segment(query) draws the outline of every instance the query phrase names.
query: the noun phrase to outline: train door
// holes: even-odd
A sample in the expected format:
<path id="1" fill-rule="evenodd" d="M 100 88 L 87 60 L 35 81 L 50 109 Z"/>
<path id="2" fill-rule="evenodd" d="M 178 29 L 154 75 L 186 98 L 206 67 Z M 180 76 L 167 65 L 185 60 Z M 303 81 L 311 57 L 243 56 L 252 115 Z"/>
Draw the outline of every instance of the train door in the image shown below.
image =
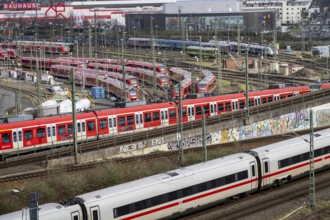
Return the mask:
<path id="1" fill-rule="evenodd" d="M 109 117 L 109 132 L 110 136 L 112 134 L 116 134 L 117 132 L 117 125 L 116 116 L 114 115 L 110 116 Z"/>
<path id="2" fill-rule="evenodd" d="M 54 124 L 47 124 L 47 143 L 52 143 L 56 142 L 56 141 L 55 125 Z"/>
<path id="3" fill-rule="evenodd" d="M 16 129 L 13 129 L 13 148 L 14 148 L 18 149 L 23 147 L 22 133 L 22 129 L 20 128 Z"/>
<path id="4" fill-rule="evenodd" d="M 135 112 L 135 116 L 136 128 L 138 130 L 142 129 L 144 127 L 143 124 L 142 116 L 142 112 Z"/>
<path id="5" fill-rule="evenodd" d="M 263 186 L 268 185 L 270 182 L 270 165 L 269 160 L 270 159 L 266 158 L 262 160 L 262 165 L 263 169 L 262 172 Z"/>
<path id="6" fill-rule="evenodd" d="M 217 114 L 216 105 L 216 103 L 215 102 L 211 102 L 210 105 L 210 116 L 213 116 Z"/>
<path id="7" fill-rule="evenodd" d="M 86 139 L 86 124 L 84 120 L 77 120 L 77 138 L 78 140 L 82 140 Z"/>
<path id="8" fill-rule="evenodd" d="M 257 106 L 261 104 L 261 100 L 259 96 L 255 96 L 257 97 L 254 97 L 255 106 Z"/>
<path id="9" fill-rule="evenodd" d="M 168 114 L 168 110 L 166 109 L 161 109 L 161 114 L 162 124 L 163 126 L 167 126 L 169 123 Z"/>
<path id="10" fill-rule="evenodd" d="M 233 99 L 232 102 L 232 111 L 238 110 L 239 109 L 238 100 L 237 99 Z"/>
<path id="11" fill-rule="evenodd" d="M 258 179 L 257 175 L 258 173 L 256 163 L 255 161 L 250 163 L 251 179 L 251 189 L 254 189 L 258 187 Z"/>
<path id="12" fill-rule="evenodd" d="M 195 116 L 194 107 L 193 105 L 189 105 L 187 106 L 188 110 L 188 121 L 192 121 L 195 120 Z"/>

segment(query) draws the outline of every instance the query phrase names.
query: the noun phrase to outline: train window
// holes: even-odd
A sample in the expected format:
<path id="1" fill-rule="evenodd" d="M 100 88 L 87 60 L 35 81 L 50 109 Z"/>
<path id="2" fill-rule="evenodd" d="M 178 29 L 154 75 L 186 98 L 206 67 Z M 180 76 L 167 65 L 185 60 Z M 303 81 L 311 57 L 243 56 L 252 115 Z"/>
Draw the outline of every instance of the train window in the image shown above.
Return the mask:
<path id="1" fill-rule="evenodd" d="M 98 210 L 93 210 L 92 213 L 92 220 L 98 220 L 99 219 Z"/>
<path id="2" fill-rule="evenodd" d="M 170 110 L 170 118 L 176 118 L 176 111 L 174 110 Z"/>
<path id="3" fill-rule="evenodd" d="M 268 102 L 272 102 L 273 101 L 273 97 L 268 97 Z"/>
<path id="4" fill-rule="evenodd" d="M 159 113 L 160 112 L 154 112 L 153 115 L 153 121 L 158 121 L 160 116 Z"/>
<path id="5" fill-rule="evenodd" d="M 150 198 L 150 202 L 151 206 L 156 206 L 165 202 L 165 197 L 164 195 L 160 195 L 152 198 Z"/>
<path id="6" fill-rule="evenodd" d="M 68 128 L 68 134 L 72 134 L 72 128 L 73 130 L 72 125 L 73 124 L 69 124 L 67 128 Z"/>
<path id="7" fill-rule="evenodd" d="M 218 106 L 218 112 L 223 112 L 224 110 L 224 104 L 223 103 L 219 103 Z"/>
<path id="8" fill-rule="evenodd" d="M 189 196 L 193 194 L 193 187 L 191 186 L 192 187 L 188 187 L 181 190 L 181 194 L 183 198 L 184 197 Z"/>
<path id="9" fill-rule="evenodd" d="M 323 149 L 321 148 L 322 149 L 318 149 L 314 151 L 314 157 L 318 157 L 322 155 L 323 155 Z"/>
<path id="10" fill-rule="evenodd" d="M 187 115 L 187 110 L 186 109 L 182 109 L 182 117 L 188 116 Z"/>
<path id="11" fill-rule="evenodd" d="M 202 107 L 204 108 L 204 114 L 209 114 L 209 107 L 210 106 L 206 105 Z"/>
<path id="12" fill-rule="evenodd" d="M 255 175 L 255 165 L 252 165 L 251 168 L 253 178 Z"/>
<path id="13" fill-rule="evenodd" d="M 268 161 L 265 161 L 264 164 L 264 169 L 265 173 L 268 173 L 269 171 L 269 165 Z"/>
<path id="14" fill-rule="evenodd" d="M 236 181 L 235 176 L 235 174 L 230 175 L 226 176 L 225 177 L 225 184 L 229 184 L 235 182 Z"/>
<path id="15" fill-rule="evenodd" d="M 245 105 L 245 102 L 243 101 L 239 101 L 239 107 L 240 109 L 244 109 Z"/>
<path id="16" fill-rule="evenodd" d="M 17 133 L 15 132 L 13 133 L 14 141 L 15 142 L 17 142 Z"/>
<path id="17" fill-rule="evenodd" d="M 206 182 L 199 184 L 195 186 L 195 192 L 198 193 L 208 190 L 208 186 L 207 182 Z"/>
<path id="18" fill-rule="evenodd" d="M 328 146 L 324 148 L 324 154 L 326 154 L 330 153 L 330 146 Z"/>
<path id="19" fill-rule="evenodd" d="M 100 119 L 100 128 L 103 129 L 107 128 L 107 120 L 106 119 L 102 119 L 101 121 Z"/>
<path id="20" fill-rule="evenodd" d="M 243 180 L 248 178 L 248 171 L 246 170 L 247 171 L 243 171 L 236 174 L 237 180 L 238 181 Z"/>
<path id="21" fill-rule="evenodd" d="M 151 113 L 145 113 L 144 116 L 144 121 L 147 122 L 151 122 Z"/>
<path id="22" fill-rule="evenodd" d="M 93 131 L 95 128 L 95 122 L 93 121 L 89 121 L 91 122 L 87 122 L 87 125 L 88 131 Z"/>
<path id="23" fill-rule="evenodd" d="M 138 211 L 148 208 L 147 204 L 147 200 L 143 200 L 141 201 L 135 202 L 134 205 L 134 210 L 137 211 Z"/>
<path id="24" fill-rule="evenodd" d="M 62 126 L 58 126 L 58 132 L 56 132 L 60 135 L 62 135 L 66 133 L 66 130 L 65 125 L 60 125 Z"/>
<path id="25" fill-rule="evenodd" d="M 127 124 L 129 125 L 133 125 L 134 123 L 134 116 L 127 116 Z"/>
<path id="26" fill-rule="evenodd" d="M 22 132 L 20 130 L 18 133 L 18 140 L 21 141 L 22 141 Z"/>
<path id="27" fill-rule="evenodd" d="M 25 140 L 29 140 L 33 139 L 33 137 L 32 130 L 28 130 L 24 132 L 24 138 Z"/>
<path id="28" fill-rule="evenodd" d="M 44 128 L 41 128 L 37 129 L 37 137 L 40 138 L 44 138 L 45 136 L 45 129 Z"/>
<path id="29" fill-rule="evenodd" d="M 11 137 L 10 133 L 4 133 L 6 134 L 2 134 L 2 143 L 5 144 L 10 143 L 11 139 Z"/>
<path id="30" fill-rule="evenodd" d="M 225 107 L 226 111 L 230 111 L 231 109 L 231 103 L 225 103 Z"/>
<path id="31" fill-rule="evenodd" d="M 47 136 L 50 137 L 51 137 L 51 128 L 49 127 L 47 127 Z"/>
<path id="32" fill-rule="evenodd" d="M 202 114 L 202 110 L 201 106 L 196 106 L 196 115 L 201 115 Z"/>
<path id="33" fill-rule="evenodd" d="M 263 104 L 267 103 L 267 98 L 265 96 L 263 99 L 262 97 L 262 102 Z"/>
<path id="34" fill-rule="evenodd" d="M 125 117 L 119 117 L 118 120 L 118 125 L 120 126 L 124 126 L 125 124 Z"/>
<path id="35" fill-rule="evenodd" d="M 167 202 L 175 200 L 179 198 L 178 193 L 178 191 L 172 191 L 174 192 L 167 193 Z"/>
<path id="36" fill-rule="evenodd" d="M 52 129 L 52 136 L 55 136 L 56 134 L 55 130 L 55 126 L 53 126 Z"/>

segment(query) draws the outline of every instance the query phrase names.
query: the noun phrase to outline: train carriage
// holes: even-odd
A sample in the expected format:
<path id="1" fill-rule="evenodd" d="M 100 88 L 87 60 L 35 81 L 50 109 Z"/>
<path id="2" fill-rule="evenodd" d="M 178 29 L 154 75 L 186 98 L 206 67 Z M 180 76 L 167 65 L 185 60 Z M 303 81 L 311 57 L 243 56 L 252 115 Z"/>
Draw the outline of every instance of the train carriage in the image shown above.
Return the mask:
<path id="1" fill-rule="evenodd" d="M 72 120 L 71 115 L 64 115 L 60 116 L 45 118 L 40 118 L 29 121 L 16 122 L 1 125 L 0 138 L 0 151 L 9 150 L 13 151 L 19 149 L 24 151 L 24 149 L 53 145 L 68 143 L 72 138 Z M 82 113 L 77 115 L 77 128 L 78 126 L 77 136 L 79 141 L 96 138 L 97 131 L 93 125 L 97 122 L 94 113 Z"/>
<path id="2" fill-rule="evenodd" d="M 236 196 L 249 194 L 257 190 L 257 182 L 256 161 L 254 157 L 245 153 L 240 153 L 214 160 L 201 164 L 191 166 L 152 176 L 89 193 L 77 196 L 66 203 L 71 204 L 79 204 L 85 208 L 87 218 L 92 220 L 92 216 L 98 216 L 99 219 L 106 215 L 108 219 L 161 219 L 167 217 L 176 218 L 181 215 L 223 202 L 228 198 Z"/>
<path id="3" fill-rule="evenodd" d="M 102 110 L 96 111 L 95 115 L 88 115 L 79 114 L 78 136 L 82 136 L 81 141 L 84 137 L 93 138 L 100 138 L 98 132 L 97 128 L 105 129 L 108 125 L 109 130 L 102 130 L 102 136 L 126 132 L 129 131 L 135 131 L 157 127 L 175 124 L 177 123 L 178 107 L 178 102 L 165 102 L 163 103 L 116 109 Z M 0 153 L 9 152 L 15 150 L 24 150 L 23 141 L 27 146 L 30 134 L 37 139 L 29 142 L 36 148 L 46 145 L 65 143 L 66 139 L 70 140 L 70 132 L 72 132 L 72 127 L 66 123 L 72 124 L 71 119 L 61 116 L 50 116 L 47 122 L 46 119 L 38 119 L 12 123 L 6 124 L 0 124 Z M 206 116 L 207 117 L 237 110 L 245 108 L 245 96 L 242 92 L 236 94 L 232 94 L 195 99 L 182 100 L 182 120 L 183 122 L 201 119 L 203 114 L 203 109 Z M 255 106 L 271 102 L 278 101 L 282 98 L 288 98 L 310 92 L 309 86 L 298 86 L 289 88 L 273 89 L 249 92 L 249 106 Z M 47 143 L 43 144 L 44 133 L 45 127 L 39 127 L 45 125 L 48 133 L 46 134 L 51 134 L 48 131 L 55 131 L 55 136 L 47 137 Z M 23 129 L 32 126 L 34 130 L 26 133 L 27 138 L 23 137 Z M 99 120 L 101 117 L 108 117 L 106 122 L 101 125 Z M 103 79 L 99 77 L 100 84 Z M 90 78 L 95 81 L 95 76 Z M 79 74 L 75 77 L 79 80 Z"/>
<path id="4" fill-rule="evenodd" d="M 261 188 L 267 188 L 271 186 L 277 186 L 300 177 L 308 172 L 310 168 L 310 135 L 305 135 L 285 141 L 285 144 L 280 144 L 281 142 L 268 145 L 267 146 L 251 150 L 251 154 L 256 156 L 262 167 L 260 175 L 262 176 L 262 181 Z M 330 128 L 325 130 L 314 133 L 314 142 L 316 143 L 314 146 L 314 163 L 315 171 L 323 167 L 328 167 L 330 164 Z M 286 154 L 282 154 L 284 150 Z"/>
<path id="5" fill-rule="evenodd" d="M 204 69 L 201 73 L 204 77 L 205 78 L 198 82 L 197 87 L 197 93 L 209 93 L 213 91 L 216 87 L 216 78 L 211 71 L 205 70 Z"/>

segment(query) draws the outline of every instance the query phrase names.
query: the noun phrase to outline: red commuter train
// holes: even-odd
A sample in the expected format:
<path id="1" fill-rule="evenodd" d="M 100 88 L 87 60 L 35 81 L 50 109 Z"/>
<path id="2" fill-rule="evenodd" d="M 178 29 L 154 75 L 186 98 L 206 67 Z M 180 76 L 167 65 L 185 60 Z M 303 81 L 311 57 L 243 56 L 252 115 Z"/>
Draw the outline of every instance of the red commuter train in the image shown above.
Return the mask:
<path id="1" fill-rule="evenodd" d="M 213 91 L 216 87 L 216 78 L 212 73 L 212 72 L 208 70 L 204 70 L 203 69 L 202 74 L 204 77 L 205 78 L 198 82 L 197 87 L 197 93 L 209 93 Z"/>
<path id="2" fill-rule="evenodd" d="M 106 137 L 118 134 L 176 124 L 177 120 L 178 109 L 176 103 L 172 102 L 163 102 L 165 103 L 143 105 L 141 106 L 103 110 L 99 110 L 77 114 L 77 133 L 79 141 Z M 25 150 L 38 148 L 49 145 L 58 145 L 65 144 L 71 141 L 72 127 L 72 121 L 71 114 L 67 115 L 59 115 L 6 124 L 0 124 L 0 153 Z M 202 118 L 202 107 L 207 117 L 237 110 L 245 108 L 245 97 L 244 93 L 232 94 L 204 98 L 185 100 L 182 101 L 182 121 L 184 122 L 197 120 Z M 268 90 L 254 91 L 249 92 L 249 106 L 253 106 L 288 98 L 310 92 L 312 92 L 308 86 L 299 86 L 295 87 Z"/>
<path id="3" fill-rule="evenodd" d="M 99 86 L 103 87 L 106 91 L 110 92 L 118 97 L 123 97 L 124 92 L 123 91 L 124 86 L 122 81 L 114 78 L 109 77 L 109 72 L 92 70 L 92 69 L 77 68 L 69 66 L 53 65 L 51 68 L 50 74 L 60 77 L 70 79 L 71 70 L 73 70 L 75 77 L 75 82 L 78 84 L 83 84 L 87 86 Z M 126 101 L 133 101 L 138 100 L 138 94 L 137 89 L 125 83 L 126 93 Z"/>
<path id="4" fill-rule="evenodd" d="M 19 50 L 23 52 L 35 52 L 39 53 L 40 52 L 58 54 L 67 54 L 70 52 L 70 48 L 69 46 L 59 45 L 51 45 L 40 43 L 32 44 L 34 43 L 18 43 L 14 42 L 10 43 L 6 42 L 2 42 L 1 44 L 0 42 L 0 48 L 5 49 L 14 49 Z"/>

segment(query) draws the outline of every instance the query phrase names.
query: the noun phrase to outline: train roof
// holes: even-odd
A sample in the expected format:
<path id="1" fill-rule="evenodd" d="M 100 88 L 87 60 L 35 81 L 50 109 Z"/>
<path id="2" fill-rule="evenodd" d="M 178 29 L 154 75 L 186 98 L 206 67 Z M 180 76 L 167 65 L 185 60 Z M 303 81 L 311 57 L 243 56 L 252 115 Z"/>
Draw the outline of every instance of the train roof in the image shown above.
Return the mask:
<path id="1" fill-rule="evenodd" d="M 211 71 L 207 70 L 204 70 L 200 73 L 204 76 L 204 79 L 203 79 L 197 83 L 200 84 L 205 84 L 209 83 L 209 82 L 214 80 L 215 78 L 215 77 Z"/>
<path id="2" fill-rule="evenodd" d="M 305 134 L 307 135 L 303 135 L 283 141 L 271 144 L 261 147 L 252 150 L 250 151 L 255 152 L 259 154 L 259 155 L 270 154 L 278 152 L 283 152 L 284 149 L 287 150 L 290 148 L 299 148 L 305 145 L 311 145 L 309 144 L 310 138 L 310 134 Z M 314 140 L 317 139 L 321 139 L 326 137 L 330 138 L 330 129 L 327 129 L 316 132 L 314 132 Z M 286 131 L 289 132 L 291 131 Z"/>
<path id="3" fill-rule="evenodd" d="M 18 127 L 27 127 L 31 126 L 42 125 L 50 123 L 58 123 L 58 119 L 60 118 L 63 120 L 60 122 L 67 121 L 72 121 L 72 115 L 73 114 L 69 113 L 68 114 L 48 116 L 46 117 L 34 118 L 36 119 L 30 120 L 22 121 L 5 124 L 0 124 L 0 131 L 3 131 Z M 91 118 L 95 118 L 95 116 L 93 112 L 85 112 L 81 113 L 77 113 L 76 118 L 79 119 Z"/>
<path id="4" fill-rule="evenodd" d="M 103 189 L 88 193 L 76 196 L 76 198 L 82 199 L 86 202 L 93 202 L 101 199 L 105 199 L 121 195 L 138 190 L 142 190 L 146 188 L 158 185 L 165 185 L 163 184 L 171 185 L 171 182 L 180 179 L 199 174 L 204 172 L 209 171 L 220 168 L 226 166 L 226 168 L 223 172 L 231 173 L 230 168 L 234 168 L 236 170 L 241 168 L 240 162 L 249 162 L 255 158 L 253 156 L 246 153 L 239 153 L 224 157 L 198 164 L 174 170 L 164 173 L 155 175 L 137 180 Z M 196 178 L 195 177 L 196 182 L 202 182 L 206 180 Z M 233 165 L 228 168 L 229 165 Z"/>

